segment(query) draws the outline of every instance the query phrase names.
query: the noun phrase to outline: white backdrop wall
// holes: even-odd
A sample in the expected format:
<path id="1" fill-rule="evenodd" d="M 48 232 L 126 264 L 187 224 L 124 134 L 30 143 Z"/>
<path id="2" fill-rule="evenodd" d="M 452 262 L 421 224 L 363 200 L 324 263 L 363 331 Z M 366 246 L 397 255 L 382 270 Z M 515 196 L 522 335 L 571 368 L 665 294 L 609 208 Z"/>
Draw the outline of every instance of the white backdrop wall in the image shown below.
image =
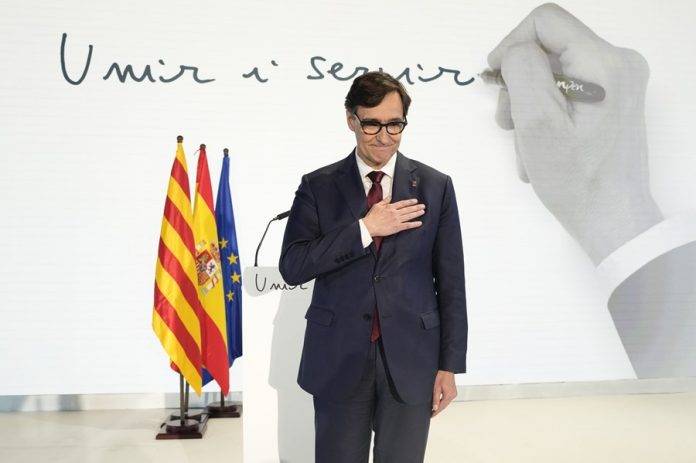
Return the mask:
<path id="1" fill-rule="evenodd" d="M 346 66 L 336 74 L 345 78 L 359 65 L 398 74 L 409 66 L 414 84 L 406 86 L 414 101 L 400 151 L 452 176 L 459 202 L 465 257 L 470 328 L 469 372 L 456 380 L 461 385 L 636 378 L 634 371 L 614 325 L 593 264 L 538 199 L 531 186 L 517 179 L 513 135 L 494 123 L 497 90 L 476 80 L 472 85 L 457 86 L 450 74 L 426 83 L 417 78 L 436 75 L 438 66 L 459 70 L 461 81 L 473 77 L 486 66 L 486 54 L 539 3 L 531 1 L 355 2 L 179 2 L 62 3 L 3 1 L 0 19 L 0 279 L 0 394 L 23 394 L 175 391 L 178 383 L 150 327 L 154 266 L 166 185 L 178 134 L 184 135 L 190 173 L 195 172 L 195 147 L 206 142 L 215 191 L 223 147 L 231 149 L 231 180 L 242 266 L 251 265 L 256 244 L 269 217 L 288 209 L 302 174 L 346 156 L 355 144 L 341 105 L 351 82 L 335 78 L 327 72 L 336 61 Z M 692 2 L 616 1 L 608 2 L 567 1 L 561 4 L 610 43 L 639 50 L 651 66 L 646 112 L 651 189 L 665 216 L 692 210 L 696 187 L 696 148 L 691 121 L 696 95 Z M 244 387 L 250 430 L 277 426 L 269 383 L 274 326 L 283 296 L 300 308 L 310 296 L 274 294 L 244 300 L 245 357 L 232 368 L 232 391 Z M 104 78 L 113 62 L 132 66 L 138 76 L 148 64 L 156 82 Z M 261 254 L 261 264 L 276 265 L 284 226 L 277 224 L 270 231 Z M 61 70 L 61 36 L 66 33 L 65 64 L 69 77 L 77 79 L 84 68 L 89 45 L 94 45 L 89 69 L 80 85 L 69 84 Z M 191 70 L 169 84 L 158 80 L 176 75 L 181 65 L 198 67 L 198 77 L 215 81 L 196 84 Z M 278 448 L 259 442 L 244 449 L 278 455 Z M 267 82 L 242 77 L 256 66 Z M 295 363 L 283 373 L 293 383 Z"/>

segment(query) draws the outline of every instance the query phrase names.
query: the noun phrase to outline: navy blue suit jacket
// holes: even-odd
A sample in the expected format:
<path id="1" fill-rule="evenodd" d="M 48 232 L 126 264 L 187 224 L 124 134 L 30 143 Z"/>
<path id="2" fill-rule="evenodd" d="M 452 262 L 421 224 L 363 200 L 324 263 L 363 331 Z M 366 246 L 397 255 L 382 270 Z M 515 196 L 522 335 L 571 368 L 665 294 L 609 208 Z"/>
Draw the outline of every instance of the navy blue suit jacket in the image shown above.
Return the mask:
<path id="1" fill-rule="evenodd" d="M 397 152 L 392 190 L 392 202 L 415 197 L 426 206 L 425 214 L 421 216 L 422 226 L 385 237 L 377 255 L 374 242 L 365 249 L 362 244 L 358 220 L 367 214 L 367 200 L 353 151 L 344 159 L 303 176 L 292 206 L 285 232 L 279 266 L 281 275 L 288 284 L 297 285 L 316 279 L 311 304 L 306 313 L 307 322 L 298 379 L 299 386 L 313 395 L 331 400 L 340 400 L 347 397 L 360 380 L 370 347 L 371 319 L 375 303 L 379 310 L 382 339 L 388 366 L 399 395 L 407 403 L 423 403 L 431 400 L 435 376 L 438 369 L 459 373 L 466 371 L 467 321 L 462 241 L 455 193 L 449 176 Z"/>

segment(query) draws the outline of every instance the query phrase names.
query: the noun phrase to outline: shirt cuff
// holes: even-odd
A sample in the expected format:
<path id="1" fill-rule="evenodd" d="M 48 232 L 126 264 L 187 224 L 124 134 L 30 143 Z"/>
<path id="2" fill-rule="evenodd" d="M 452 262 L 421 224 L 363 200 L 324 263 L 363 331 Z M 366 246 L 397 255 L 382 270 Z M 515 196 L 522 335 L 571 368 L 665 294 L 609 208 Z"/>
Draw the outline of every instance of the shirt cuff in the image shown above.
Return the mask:
<path id="1" fill-rule="evenodd" d="M 627 242 L 614 251 L 597 266 L 597 274 L 602 282 L 606 297 L 609 298 L 616 288 L 625 280 L 638 270 L 654 259 L 676 248 L 696 240 L 696 212 L 690 212 L 672 216 L 656 224 Z"/>
<path id="2" fill-rule="evenodd" d="M 359 222 L 361 237 L 363 248 L 365 248 L 369 246 L 373 240 L 372 239 L 371 235 L 366 226 L 364 223 L 363 219 L 360 219 Z"/>

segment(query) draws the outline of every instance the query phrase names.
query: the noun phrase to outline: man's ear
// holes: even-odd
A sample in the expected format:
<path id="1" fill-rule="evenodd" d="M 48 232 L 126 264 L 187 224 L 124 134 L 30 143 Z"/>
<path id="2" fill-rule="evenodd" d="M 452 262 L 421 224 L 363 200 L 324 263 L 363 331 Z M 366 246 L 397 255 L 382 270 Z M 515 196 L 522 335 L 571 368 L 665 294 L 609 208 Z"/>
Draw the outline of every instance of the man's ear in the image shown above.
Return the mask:
<path id="1" fill-rule="evenodd" d="M 346 114 L 347 122 L 348 126 L 351 131 L 355 132 L 355 118 L 353 117 L 353 113 L 348 110 L 346 110 Z"/>

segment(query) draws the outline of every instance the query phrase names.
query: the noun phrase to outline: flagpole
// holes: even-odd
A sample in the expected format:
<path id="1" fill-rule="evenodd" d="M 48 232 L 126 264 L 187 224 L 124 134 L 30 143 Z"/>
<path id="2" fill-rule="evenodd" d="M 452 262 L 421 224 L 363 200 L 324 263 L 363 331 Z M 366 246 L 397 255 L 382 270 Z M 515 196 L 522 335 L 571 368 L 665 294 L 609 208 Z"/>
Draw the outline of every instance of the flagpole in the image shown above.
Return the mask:
<path id="1" fill-rule="evenodd" d="M 189 414 L 190 408 L 190 403 L 189 399 L 190 395 L 189 390 L 190 392 L 190 384 L 186 381 L 185 396 L 185 407 L 184 411 L 187 419 L 192 419 L 200 422 L 204 418 L 201 413 L 193 415 Z"/>
<path id="2" fill-rule="evenodd" d="M 180 380 L 180 421 L 182 428 L 185 424 L 185 412 L 184 407 L 185 409 L 184 402 L 185 401 L 184 394 L 184 378 L 182 374 L 180 372 L 179 376 Z"/>
<path id="3" fill-rule="evenodd" d="M 224 398 L 224 393 L 221 388 L 220 392 L 221 400 L 220 399 L 221 409 L 224 410 L 225 408 Z M 226 157 L 229 155 L 229 151 L 228 148 L 224 148 L 223 151 L 223 156 Z"/>
<path id="4" fill-rule="evenodd" d="M 185 391 L 185 411 L 184 409 L 187 418 L 188 418 L 189 404 L 189 386 L 190 386 L 188 382 L 186 382 Z"/>

